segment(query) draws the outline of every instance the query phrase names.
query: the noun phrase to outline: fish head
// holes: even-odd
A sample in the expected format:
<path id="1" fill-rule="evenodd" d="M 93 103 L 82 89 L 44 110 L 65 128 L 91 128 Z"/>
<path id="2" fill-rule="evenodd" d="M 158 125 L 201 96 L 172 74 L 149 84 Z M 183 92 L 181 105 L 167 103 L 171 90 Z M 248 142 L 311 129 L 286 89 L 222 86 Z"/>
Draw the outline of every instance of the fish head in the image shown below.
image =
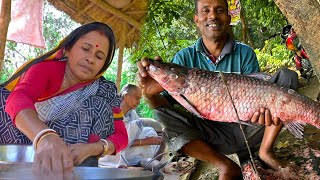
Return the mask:
<path id="1" fill-rule="evenodd" d="M 188 72 L 188 68 L 186 67 L 171 63 L 165 63 L 161 61 L 149 60 L 150 65 L 148 66 L 147 71 L 149 75 L 150 76 L 154 79 L 166 90 L 170 93 L 180 93 L 182 89 L 186 86 L 186 80 Z"/>

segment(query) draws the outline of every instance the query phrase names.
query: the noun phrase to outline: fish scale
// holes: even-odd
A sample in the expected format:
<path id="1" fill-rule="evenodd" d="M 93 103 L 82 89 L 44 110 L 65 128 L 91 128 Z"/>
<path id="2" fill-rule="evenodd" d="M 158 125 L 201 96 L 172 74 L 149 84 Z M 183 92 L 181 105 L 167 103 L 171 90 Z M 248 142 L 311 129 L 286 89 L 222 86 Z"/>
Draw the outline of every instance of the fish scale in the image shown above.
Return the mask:
<path id="1" fill-rule="evenodd" d="M 296 136 L 302 138 L 301 125 L 308 123 L 320 129 L 320 115 L 319 104 L 311 99 L 294 91 L 294 90 L 281 87 L 276 84 L 248 76 L 230 73 L 224 73 L 230 93 L 238 113 L 240 120 L 249 122 L 254 113 L 263 107 L 269 109 L 272 114 L 280 118 L 286 127 Z M 164 63 L 160 61 L 156 61 L 150 60 L 150 65 L 148 69 L 148 74 L 156 80 L 166 90 L 183 106 L 191 112 L 202 118 L 215 121 L 226 122 L 238 122 L 237 117 L 225 85 L 219 73 L 193 68 L 189 68 L 171 63 Z"/>

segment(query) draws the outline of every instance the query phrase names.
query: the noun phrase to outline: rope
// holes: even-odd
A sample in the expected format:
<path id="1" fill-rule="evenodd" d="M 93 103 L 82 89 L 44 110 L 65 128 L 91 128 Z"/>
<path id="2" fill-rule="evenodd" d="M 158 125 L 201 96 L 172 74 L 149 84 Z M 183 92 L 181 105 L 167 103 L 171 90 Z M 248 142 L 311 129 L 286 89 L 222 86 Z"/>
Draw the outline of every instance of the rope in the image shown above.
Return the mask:
<path id="1" fill-rule="evenodd" d="M 259 180 L 261 179 L 257 170 L 257 168 L 254 162 L 251 151 L 249 146 L 248 141 L 244 132 L 242 126 L 238 113 L 233 100 L 229 89 L 227 83 L 227 82 L 222 72 L 220 71 L 219 73 L 222 78 L 223 82 L 225 86 L 230 99 L 232 104 L 233 108 L 235 111 L 239 125 L 243 136 L 245 140 L 246 145 L 249 153 L 250 157 L 253 167 L 255 174 L 257 179 Z"/>

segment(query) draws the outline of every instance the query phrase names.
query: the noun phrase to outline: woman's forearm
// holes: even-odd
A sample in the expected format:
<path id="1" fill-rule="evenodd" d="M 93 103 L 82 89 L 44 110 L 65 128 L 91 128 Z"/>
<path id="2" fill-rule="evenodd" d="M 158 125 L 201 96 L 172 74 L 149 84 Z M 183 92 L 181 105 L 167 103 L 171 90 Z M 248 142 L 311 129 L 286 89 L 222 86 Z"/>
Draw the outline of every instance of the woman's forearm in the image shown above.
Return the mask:
<path id="1" fill-rule="evenodd" d="M 38 115 L 35 110 L 31 109 L 24 109 L 17 114 L 15 118 L 16 127 L 32 141 L 33 141 L 36 136 L 41 130 L 49 128 L 39 119 Z"/>
<path id="2" fill-rule="evenodd" d="M 135 139 L 131 146 L 129 147 L 142 146 L 146 145 L 145 140 L 146 139 Z"/>
<path id="3" fill-rule="evenodd" d="M 154 142 L 152 142 L 147 138 L 145 139 L 135 139 L 133 143 L 130 147 L 138 146 L 153 145 L 157 145 L 152 143 Z"/>
<path id="4" fill-rule="evenodd" d="M 161 138 L 159 137 L 147 137 L 143 139 L 135 139 L 131 146 L 130 147 L 138 146 L 153 145 L 160 145 L 161 141 Z"/>

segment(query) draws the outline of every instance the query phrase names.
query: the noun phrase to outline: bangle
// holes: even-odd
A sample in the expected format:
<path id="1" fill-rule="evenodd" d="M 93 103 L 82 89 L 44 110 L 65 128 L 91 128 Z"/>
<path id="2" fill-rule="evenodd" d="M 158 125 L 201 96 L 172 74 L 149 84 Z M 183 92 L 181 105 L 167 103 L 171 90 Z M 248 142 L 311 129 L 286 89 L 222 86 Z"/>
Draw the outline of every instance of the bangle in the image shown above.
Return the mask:
<path id="1" fill-rule="evenodd" d="M 41 141 L 46 137 L 50 135 L 59 135 L 57 133 L 53 132 L 50 132 L 43 134 L 38 140 L 36 144 L 36 149 L 37 149 Z"/>
<path id="2" fill-rule="evenodd" d="M 52 132 L 57 133 L 55 130 L 51 129 L 44 129 L 40 131 L 36 136 L 33 141 L 33 146 L 35 151 L 36 150 L 36 146 L 38 141 L 40 137 L 44 135 L 45 133 Z"/>
<path id="3" fill-rule="evenodd" d="M 103 150 L 100 156 L 100 158 L 101 158 L 107 155 L 108 153 L 109 146 L 108 141 L 104 139 L 100 139 L 100 141 L 103 147 Z"/>

